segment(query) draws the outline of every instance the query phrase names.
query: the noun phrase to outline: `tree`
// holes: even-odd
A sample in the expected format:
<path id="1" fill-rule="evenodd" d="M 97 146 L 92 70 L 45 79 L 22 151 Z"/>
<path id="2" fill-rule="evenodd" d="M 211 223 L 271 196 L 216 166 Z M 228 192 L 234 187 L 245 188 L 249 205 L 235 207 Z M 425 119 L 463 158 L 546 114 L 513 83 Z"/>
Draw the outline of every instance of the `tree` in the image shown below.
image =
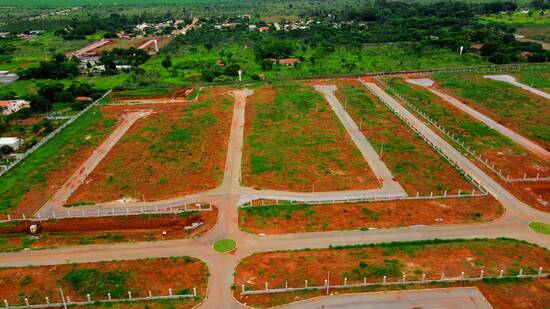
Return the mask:
<path id="1" fill-rule="evenodd" d="M 240 66 L 237 64 L 233 63 L 228 65 L 224 68 L 224 75 L 231 76 L 238 76 L 238 73 L 240 69 Z"/>
<path id="2" fill-rule="evenodd" d="M 0 155 L 2 155 L 2 157 L 5 157 L 10 154 L 14 151 L 13 148 L 7 145 L 4 145 L 0 147 Z"/>
<path id="3" fill-rule="evenodd" d="M 49 100 L 54 100 L 55 94 L 64 90 L 64 86 L 62 83 L 56 82 L 54 83 L 50 83 L 43 86 L 38 90 L 38 94 L 43 97 Z"/>
<path id="4" fill-rule="evenodd" d="M 489 61 L 493 63 L 499 64 L 503 64 L 510 63 L 510 57 L 506 54 L 502 52 L 498 52 L 498 51 L 494 53 L 489 57 Z"/>
<path id="5" fill-rule="evenodd" d="M 171 57 L 169 56 L 166 57 L 166 58 L 162 60 L 161 65 L 166 69 L 170 68 L 172 65 Z"/>
<path id="6" fill-rule="evenodd" d="M 53 103 L 52 101 L 42 96 L 35 96 L 31 99 L 30 104 L 31 110 L 37 113 L 45 113 L 51 110 Z"/>
<path id="7" fill-rule="evenodd" d="M 271 70 L 273 66 L 273 62 L 272 61 L 268 59 L 264 59 L 263 61 L 262 59 L 261 66 L 263 70 Z"/>
<path id="8" fill-rule="evenodd" d="M 480 50 L 481 55 L 484 56 L 489 56 L 493 54 L 493 53 L 497 51 L 499 44 L 496 42 L 488 42 L 484 44 L 483 44 Z"/>

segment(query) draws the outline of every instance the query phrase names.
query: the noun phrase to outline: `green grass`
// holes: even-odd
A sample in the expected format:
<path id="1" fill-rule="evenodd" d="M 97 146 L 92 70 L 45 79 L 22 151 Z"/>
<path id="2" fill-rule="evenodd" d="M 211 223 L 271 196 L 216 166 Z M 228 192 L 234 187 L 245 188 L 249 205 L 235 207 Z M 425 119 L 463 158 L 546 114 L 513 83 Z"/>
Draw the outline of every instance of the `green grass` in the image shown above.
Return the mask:
<path id="1" fill-rule="evenodd" d="M 511 14 L 496 14 L 479 17 L 483 20 L 489 22 L 496 22 L 511 25 L 520 26 L 529 25 L 546 26 L 550 26 L 550 15 L 541 16 L 538 11 L 533 11 L 532 17 L 525 13 L 518 12 Z"/>
<path id="2" fill-rule="evenodd" d="M 70 164 L 73 157 L 77 152 L 86 147 L 92 147 L 98 144 L 102 139 L 110 130 L 116 122 L 116 120 L 105 117 L 99 109 L 93 108 L 82 116 L 45 144 L 21 162 L 14 168 L 0 177 L 0 213 L 7 213 L 19 203 L 28 191 L 34 191 L 40 194 L 46 194 L 44 191 L 45 184 L 50 174 L 63 168 Z"/>
<path id="3" fill-rule="evenodd" d="M 525 84 L 539 89 L 550 93 L 550 68 L 545 70 L 527 71 L 523 71 L 515 72 L 512 74 L 516 77 L 518 81 Z"/>
<path id="4" fill-rule="evenodd" d="M 439 83 L 441 87 L 448 90 L 454 95 L 464 99 L 470 105 L 476 109 L 513 130 L 518 130 L 519 133 L 538 141 L 543 145 L 550 145 L 550 115 L 547 103 L 545 99 L 529 94 L 525 91 L 517 87 L 504 82 L 487 79 L 479 75 L 469 75 L 450 73 L 437 73 L 432 75 Z"/>
<path id="5" fill-rule="evenodd" d="M 236 243 L 234 240 L 228 239 L 223 239 L 215 242 L 213 246 L 214 250 L 221 253 L 225 253 L 233 251 L 236 247 Z"/>
<path id="6" fill-rule="evenodd" d="M 550 234 L 550 224 L 545 223 L 541 222 L 531 222 L 529 225 L 529 227 L 533 230 L 538 233 L 546 234 Z"/>
<path id="7" fill-rule="evenodd" d="M 128 291 L 132 291 L 128 287 L 128 281 L 131 276 L 131 272 L 118 271 L 118 270 L 113 271 L 101 272 L 96 269 L 90 268 L 75 268 L 64 275 L 63 280 L 68 283 L 77 293 L 83 296 L 89 294 L 93 297 L 104 297 L 109 292 L 113 298 L 126 298 Z"/>

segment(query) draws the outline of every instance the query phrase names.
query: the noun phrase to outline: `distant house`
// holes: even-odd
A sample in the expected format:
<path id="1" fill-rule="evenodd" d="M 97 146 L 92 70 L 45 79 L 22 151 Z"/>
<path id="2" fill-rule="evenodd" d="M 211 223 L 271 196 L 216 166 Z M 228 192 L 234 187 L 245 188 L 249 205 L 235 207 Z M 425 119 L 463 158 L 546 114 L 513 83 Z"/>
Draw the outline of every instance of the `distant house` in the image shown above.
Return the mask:
<path id="1" fill-rule="evenodd" d="M 270 30 L 270 27 L 264 26 L 257 29 L 261 32 L 265 32 Z"/>
<path id="2" fill-rule="evenodd" d="M 279 59 L 278 62 L 280 65 L 289 66 L 293 66 L 301 62 L 300 61 L 300 60 L 296 58 L 287 58 L 283 59 Z"/>
<path id="3" fill-rule="evenodd" d="M 257 30 L 257 26 L 252 24 L 250 25 L 249 26 L 249 30 L 253 31 Z"/>
<path id="4" fill-rule="evenodd" d="M 0 110 L 2 114 L 7 115 L 14 113 L 23 108 L 27 108 L 31 106 L 30 105 L 28 101 L 22 100 L 7 100 L 3 101 L 0 101 Z"/>
<path id="5" fill-rule="evenodd" d="M 78 96 L 77 98 L 76 96 L 76 101 L 86 102 L 94 100 L 90 97 L 86 96 Z"/>
<path id="6" fill-rule="evenodd" d="M 18 150 L 21 146 L 22 145 L 22 141 L 20 138 L 14 137 L 0 137 L 0 148 L 4 146 L 8 146 L 12 148 L 14 151 Z"/>

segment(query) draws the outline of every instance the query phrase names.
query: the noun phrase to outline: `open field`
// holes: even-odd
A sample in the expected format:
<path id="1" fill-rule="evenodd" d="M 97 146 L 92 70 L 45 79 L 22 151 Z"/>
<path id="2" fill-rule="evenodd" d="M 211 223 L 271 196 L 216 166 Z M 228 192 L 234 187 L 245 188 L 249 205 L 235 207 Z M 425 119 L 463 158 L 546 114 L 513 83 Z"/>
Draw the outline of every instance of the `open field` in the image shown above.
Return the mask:
<path id="1" fill-rule="evenodd" d="M 539 266 L 547 269 L 550 265 L 550 253 L 545 249 L 514 240 L 504 239 L 483 239 L 481 240 L 444 240 L 374 244 L 324 249 L 269 252 L 254 254 L 242 260 L 237 267 L 234 281 L 237 288 L 243 284 L 250 289 L 263 289 L 267 281 L 272 288 L 283 287 L 287 281 L 290 288 L 304 286 L 304 280 L 308 280 L 308 286 L 322 285 L 329 272 L 331 285 L 344 283 L 344 278 L 348 278 L 348 283 L 362 282 L 365 276 L 369 282 L 382 282 L 383 276 L 387 276 L 387 281 L 398 281 L 404 273 L 409 280 L 420 280 L 423 272 L 427 279 L 439 279 L 443 271 L 446 278 L 460 278 L 460 274 L 463 270 L 466 277 L 477 277 L 483 269 L 486 277 L 497 276 L 501 268 L 505 275 L 517 275 L 520 268 L 524 268 L 524 274 L 536 274 Z M 476 284 L 482 292 L 486 291 L 496 294 L 488 298 L 496 308 L 542 308 L 549 304 L 545 291 L 550 283 L 548 279 L 534 279 L 528 285 L 513 281 L 505 282 L 501 290 L 500 283 L 481 282 Z M 277 305 L 326 294 L 325 291 L 317 291 L 250 296 L 240 296 L 240 289 L 236 289 L 234 296 L 240 301 L 255 306 L 264 307 Z M 515 298 L 505 297 L 510 283 L 519 284 L 520 288 L 515 293 Z M 368 289 L 356 289 L 355 291 L 385 290 L 391 287 L 374 286 Z M 346 289 L 337 292 L 354 292 L 354 290 Z M 404 289 L 404 286 L 398 286 L 393 289 Z M 423 287 L 435 287 L 439 286 L 434 284 Z M 412 286 L 409 288 L 422 288 L 422 286 Z M 530 294 L 528 290 L 537 291 Z M 506 301 L 495 301 L 501 298 Z M 471 282 L 463 285 L 473 285 Z"/>
<path id="2" fill-rule="evenodd" d="M 115 110 L 119 112 L 130 109 L 155 108 L 156 110 L 153 114 L 135 123 L 126 134 L 111 150 L 107 156 L 96 168 L 68 201 L 69 204 L 83 202 L 106 202 L 120 199 L 131 200 L 158 200 L 211 189 L 221 184 L 223 173 L 231 120 L 233 103 L 225 88 L 206 89 L 198 102 L 184 105 L 177 104 L 147 105 L 114 105 L 100 107 L 104 110 Z"/>
<path id="3" fill-rule="evenodd" d="M 523 83 L 532 87 L 542 90 L 546 92 L 550 92 L 550 70 L 542 70 L 538 71 L 520 71 L 512 73 L 511 75 L 515 76 L 519 82 Z"/>
<path id="4" fill-rule="evenodd" d="M 419 192 L 424 195 L 437 192 L 441 193 L 445 191 L 456 193 L 459 189 L 463 192 L 471 191 L 474 187 L 434 150 L 411 130 L 395 115 L 361 86 L 358 81 L 349 79 L 338 79 L 329 82 L 338 86 L 336 93 L 341 102 L 347 102 L 348 111 L 356 123 L 360 125 L 363 133 L 374 148 L 382 153 L 382 159 L 400 184 L 409 194 L 413 195 Z"/>
<path id="5" fill-rule="evenodd" d="M 168 295 L 168 289 L 172 289 L 174 294 L 193 294 L 193 288 L 197 287 L 197 298 L 190 299 L 181 308 L 190 308 L 197 304 L 205 295 L 207 286 L 208 270 L 206 264 L 199 260 L 189 257 L 173 257 L 171 258 L 159 258 L 143 260 L 121 261 L 29 267 L 13 268 L 0 268 L 0 288 L 2 299 L 7 299 L 10 305 L 24 304 L 24 297 L 28 298 L 29 303 L 44 303 L 44 298 L 48 296 L 51 302 L 61 302 L 59 288 L 63 288 L 65 296 L 69 296 L 72 301 L 85 301 L 87 293 L 94 299 L 106 299 L 109 292 L 112 298 L 127 298 L 130 290 L 133 297 L 147 297 L 150 289 L 154 295 Z"/>
<path id="6" fill-rule="evenodd" d="M 486 79 L 482 75 L 460 74 L 439 73 L 433 75 L 439 86 L 458 99 L 469 105 L 473 108 L 512 130 L 533 140 L 546 149 L 550 149 L 550 128 L 547 123 L 550 123 L 550 111 L 547 100 L 524 91 L 512 85 L 502 82 Z"/>
<path id="7" fill-rule="evenodd" d="M 324 98 L 311 87 L 297 83 L 282 83 L 255 89 L 255 94 L 248 100 L 246 113 L 244 157 L 243 164 L 243 183 L 248 186 L 257 188 L 302 191 L 332 191 L 358 189 L 377 188 L 379 184 L 367 163 Z"/>
<path id="8" fill-rule="evenodd" d="M 117 115 L 99 109 L 93 108 L 61 132 L 0 178 L 0 213 L 10 213 L 14 215 L 24 214 L 29 215 L 38 210 L 65 181 L 69 176 L 71 171 L 75 170 L 93 151 L 98 144 L 108 135 L 117 122 Z"/>
<path id="9" fill-rule="evenodd" d="M 495 170 L 502 170 L 504 175 L 510 175 L 510 178 L 522 178 L 525 174 L 529 177 L 534 177 L 538 174 L 545 178 L 550 172 L 550 163 L 544 159 L 540 159 L 506 137 L 453 106 L 424 88 L 409 84 L 400 79 L 395 78 L 390 81 L 392 85 L 400 94 L 430 117 L 455 134 L 468 146 L 490 162 L 495 162 Z M 536 208 L 548 211 L 549 192 L 550 184 L 546 182 L 533 183 L 529 182 L 521 182 L 509 183 L 504 181 L 478 161 L 472 158 L 473 162 L 511 191 L 515 193 L 517 197 Z"/>
<path id="10" fill-rule="evenodd" d="M 432 200 L 410 200 L 380 202 L 333 204 L 311 205 L 288 205 L 247 207 L 239 209 L 239 223 L 242 230 L 259 234 L 271 234 L 294 233 L 345 230 L 378 228 L 401 227 L 415 225 L 449 224 L 468 223 L 479 223 L 495 219 L 503 213 L 503 209 L 498 202 L 491 197 L 446 199 Z"/>
<path id="11" fill-rule="evenodd" d="M 44 221 L 40 222 L 24 221 L 5 223 L 0 223 L 0 251 L 17 251 L 25 249 L 42 249 L 80 245 L 97 244 L 109 244 L 131 242 L 179 239 L 199 236 L 210 229 L 216 224 L 217 214 L 217 207 L 211 211 L 201 212 L 193 212 L 165 215 L 146 215 L 111 217 L 63 219 Z M 30 224 L 37 224 L 39 228 L 39 234 L 35 236 L 28 235 Z M 193 230 L 185 230 L 184 228 L 198 222 L 203 222 L 201 226 Z"/>

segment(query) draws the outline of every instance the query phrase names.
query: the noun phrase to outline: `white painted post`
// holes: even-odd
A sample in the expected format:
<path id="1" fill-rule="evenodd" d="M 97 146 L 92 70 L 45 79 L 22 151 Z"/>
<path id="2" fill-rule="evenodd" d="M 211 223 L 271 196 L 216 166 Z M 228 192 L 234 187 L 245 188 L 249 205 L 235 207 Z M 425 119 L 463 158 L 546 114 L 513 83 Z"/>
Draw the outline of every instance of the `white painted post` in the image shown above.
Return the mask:
<path id="1" fill-rule="evenodd" d="M 447 194 L 447 190 L 444 191 L 444 195 L 446 198 Z"/>
<path id="2" fill-rule="evenodd" d="M 265 282 L 265 290 L 268 290 L 268 282 Z"/>
<path id="3" fill-rule="evenodd" d="M 521 268 L 519 272 L 518 277 L 522 277 L 523 275 L 523 268 Z"/>
<path id="4" fill-rule="evenodd" d="M 241 294 L 244 294 L 245 290 L 245 286 L 243 283 L 241 286 L 241 292 L 242 290 Z"/>
<path id="5" fill-rule="evenodd" d="M 430 197 L 433 197 L 433 190 L 430 194 Z"/>
<path id="6" fill-rule="evenodd" d="M 45 297 L 45 300 L 46 304 L 50 304 L 50 302 L 49 297 Z"/>
<path id="7" fill-rule="evenodd" d="M 288 281 L 285 281 L 285 289 L 288 289 Z"/>
<path id="8" fill-rule="evenodd" d="M 445 273 L 443 272 L 442 271 L 441 278 L 440 280 L 444 280 L 445 278 Z"/>
<path id="9" fill-rule="evenodd" d="M 462 195 L 461 194 L 461 190 L 458 190 L 458 196 Z"/>
<path id="10" fill-rule="evenodd" d="M 367 284 L 367 279 L 368 278 L 364 277 L 363 284 L 365 287 Z"/>
<path id="11" fill-rule="evenodd" d="M 6 220 L 11 221 L 11 217 L 8 213 L 7 218 L 8 219 Z"/>
<path id="12" fill-rule="evenodd" d="M 24 213 L 22 216 L 23 220 L 26 220 L 26 216 Z"/>
<path id="13" fill-rule="evenodd" d="M 344 279 L 344 286 L 347 286 L 347 280 L 349 279 L 345 278 Z"/>
<path id="14" fill-rule="evenodd" d="M 403 273 L 402 278 L 403 282 L 406 282 L 406 274 Z"/>
<path id="15" fill-rule="evenodd" d="M 131 291 L 128 291 L 128 299 L 131 300 L 132 299 L 132 295 Z"/>
<path id="16" fill-rule="evenodd" d="M 169 296 L 172 297 L 173 295 L 172 294 L 172 290 L 170 287 L 168 291 L 169 291 Z"/>
<path id="17" fill-rule="evenodd" d="M 464 272 L 461 272 L 461 281 L 465 280 L 464 279 Z"/>
<path id="18" fill-rule="evenodd" d="M 111 295 L 110 293 L 107 294 L 108 298 L 108 301 L 111 301 L 112 300 Z"/>
<path id="19" fill-rule="evenodd" d="M 544 268 L 540 267 L 539 266 L 538 272 L 538 276 L 541 277 L 542 275 L 542 269 Z"/>
<path id="20" fill-rule="evenodd" d="M 4 304 L 7 309 L 9 306 L 8 301 L 4 299 Z"/>
<path id="21" fill-rule="evenodd" d="M 499 273 L 499 278 L 502 278 L 503 276 L 503 274 L 504 272 L 502 268 Z"/>
<path id="22" fill-rule="evenodd" d="M 152 298 L 153 297 L 152 292 L 150 289 L 148 294 L 149 296 L 149 298 Z"/>
<path id="23" fill-rule="evenodd" d="M 385 286 L 387 278 L 386 276 L 383 276 L 383 283 Z"/>
<path id="24" fill-rule="evenodd" d="M 66 296 L 67 302 L 69 305 L 71 302 L 71 300 L 69 296 Z"/>
<path id="25" fill-rule="evenodd" d="M 29 303 L 28 298 L 25 297 L 24 302 L 25 300 L 25 305 L 28 306 L 29 306 Z"/>
<path id="26" fill-rule="evenodd" d="M 484 270 L 481 270 L 480 273 L 480 278 L 483 279 L 484 275 Z"/>
<path id="27" fill-rule="evenodd" d="M 422 275 L 422 281 L 425 281 L 426 274 L 424 272 Z"/>
<path id="28" fill-rule="evenodd" d="M 305 287 L 307 290 L 308 286 L 308 280 L 305 280 Z"/>
<path id="29" fill-rule="evenodd" d="M 193 289 L 193 296 L 196 297 L 197 295 L 197 291 L 195 286 Z"/>

